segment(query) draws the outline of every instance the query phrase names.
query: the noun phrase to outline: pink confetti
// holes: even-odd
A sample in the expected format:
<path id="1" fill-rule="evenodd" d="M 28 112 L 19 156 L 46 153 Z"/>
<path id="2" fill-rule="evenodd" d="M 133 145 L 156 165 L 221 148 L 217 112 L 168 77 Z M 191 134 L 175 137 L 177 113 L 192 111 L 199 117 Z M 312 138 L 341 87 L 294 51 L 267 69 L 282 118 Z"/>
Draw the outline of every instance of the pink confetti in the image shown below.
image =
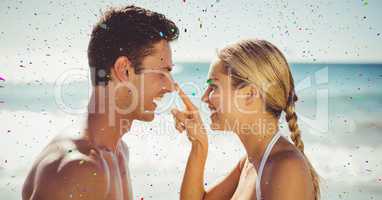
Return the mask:
<path id="1" fill-rule="evenodd" d="M 4 78 L 0 76 L 0 80 L 2 81 L 6 81 L 5 80 Z"/>

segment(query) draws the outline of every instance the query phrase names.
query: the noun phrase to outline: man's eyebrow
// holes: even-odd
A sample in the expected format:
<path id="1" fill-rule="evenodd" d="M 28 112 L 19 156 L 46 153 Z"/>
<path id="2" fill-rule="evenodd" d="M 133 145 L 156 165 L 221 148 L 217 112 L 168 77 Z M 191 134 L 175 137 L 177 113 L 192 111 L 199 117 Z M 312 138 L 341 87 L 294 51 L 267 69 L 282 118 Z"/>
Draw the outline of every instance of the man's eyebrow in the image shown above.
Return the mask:
<path id="1" fill-rule="evenodd" d="M 172 71 L 173 69 L 176 65 L 174 64 L 172 64 L 165 67 L 166 68 L 168 69 L 168 71 Z"/>
<path id="2" fill-rule="evenodd" d="M 169 65 L 167 66 L 159 67 L 159 69 L 166 69 L 168 71 L 172 71 L 174 65 Z"/>
<path id="3" fill-rule="evenodd" d="M 168 66 L 166 67 L 163 68 L 169 70 L 167 71 L 172 71 L 173 67 L 171 66 Z"/>

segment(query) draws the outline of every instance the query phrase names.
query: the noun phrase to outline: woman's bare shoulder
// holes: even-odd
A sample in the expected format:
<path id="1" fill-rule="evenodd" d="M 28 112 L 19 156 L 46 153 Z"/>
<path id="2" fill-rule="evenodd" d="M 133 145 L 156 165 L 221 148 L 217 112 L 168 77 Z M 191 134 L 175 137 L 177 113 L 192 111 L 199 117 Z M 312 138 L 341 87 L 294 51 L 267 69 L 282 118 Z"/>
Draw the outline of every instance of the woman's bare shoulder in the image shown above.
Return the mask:
<path id="1" fill-rule="evenodd" d="M 295 200 L 304 199 L 311 199 L 313 192 L 313 183 L 311 174 L 309 166 L 304 155 L 300 151 L 296 150 L 289 150 L 280 151 L 273 155 L 269 157 L 266 167 L 264 171 L 261 184 L 263 193 L 267 198 L 271 200 L 276 199 L 283 199 L 287 200 L 291 199 Z"/>

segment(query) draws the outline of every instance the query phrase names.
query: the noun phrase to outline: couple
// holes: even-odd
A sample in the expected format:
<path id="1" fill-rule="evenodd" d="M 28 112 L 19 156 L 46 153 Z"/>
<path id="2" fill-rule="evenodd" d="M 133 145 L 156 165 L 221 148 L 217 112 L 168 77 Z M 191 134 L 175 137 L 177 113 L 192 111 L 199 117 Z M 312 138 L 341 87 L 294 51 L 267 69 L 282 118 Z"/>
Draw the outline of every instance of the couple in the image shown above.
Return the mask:
<path id="1" fill-rule="evenodd" d="M 85 128 L 79 132 L 67 133 L 57 137 L 50 142 L 36 160 L 24 183 L 22 196 L 23 200 L 129 200 L 133 199 L 130 175 L 128 168 L 128 148 L 121 139 L 124 134 L 129 132 L 134 120 L 150 121 L 154 119 L 155 102 L 166 93 L 177 91 L 185 105 L 185 111 L 172 110 L 177 131 L 186 133 L 192 145 L 181 188 L 180 199 L 226 199 L 307 200 L 317 200 L 319 196 L 318 176 L 305 155 L 295 109 L 296 96 L 292 75 L 286 60 L 280 51 L 269 42 L 261 40 L 244 40 L 228 46 L 219 51 L 216 60 L 211 66 L 207 83 L 210 84 L 201 99 L 211 108 L 211 129 L 231 131 L 239 137 L 247 153 L 226 177 L 210 189 L 206 190 L 203 183 L 204 171 L 208 149 L 208 138 L 198 110 L 170 76 L 173 67 L 170 43 L 178 38 L 179 30 L 174 23 L 161 14 L 134 6 L 120 8 L 110 8 L 93 29 L 88 49 L 88 57 L 92 75 L 93 91 L 88 107 L 89 112 Z M 292 142 L 280 135 L 278 128 L 280 115 L 284 112 L 290 129 Z"/>

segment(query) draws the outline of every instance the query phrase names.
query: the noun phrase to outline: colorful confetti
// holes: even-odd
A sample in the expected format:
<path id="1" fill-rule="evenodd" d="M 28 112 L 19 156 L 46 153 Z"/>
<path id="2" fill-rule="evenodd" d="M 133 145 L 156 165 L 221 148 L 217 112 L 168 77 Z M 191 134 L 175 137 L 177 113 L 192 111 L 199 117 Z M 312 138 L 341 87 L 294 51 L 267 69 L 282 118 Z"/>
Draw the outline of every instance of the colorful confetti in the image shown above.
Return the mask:
<path id="1" fill-rule="evenodd" d="M 0 80 L 2 81 L 6 81 L 5 80 L 4 78 L 0 76 Z"/>
<path id="2" fill-rule="evenodd" d="M 164 36 L 163 32 L 159 32 L 160 37 L 164 37 Z"/>
<path id="3" fill-rule="evenodd" d="M 208 79 L 207 82 L 207 84 L 212 84 L 213 82 L 213 80 L 212 79 Z"/>

